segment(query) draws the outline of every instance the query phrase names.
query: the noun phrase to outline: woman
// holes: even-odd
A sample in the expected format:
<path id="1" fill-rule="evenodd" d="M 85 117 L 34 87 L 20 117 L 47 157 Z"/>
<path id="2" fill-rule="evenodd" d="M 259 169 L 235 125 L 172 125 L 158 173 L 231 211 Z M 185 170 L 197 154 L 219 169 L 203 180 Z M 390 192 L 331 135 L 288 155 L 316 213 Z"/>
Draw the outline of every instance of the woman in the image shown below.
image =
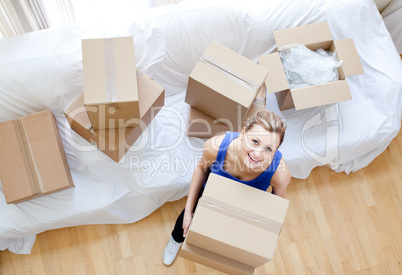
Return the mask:
<path id="1" fill-rule="evenodd" d="M 273 193 L 284 198 L 286 189 L 290 182 L 291 176 L 281 153 L 277 150 L 283 140 L 286 128 L 286 124 L 280 117 L 273 113 L 263 109 L 247 120 L 241 133 L 227 132 L 226 134 L 214 137 L 206 141 L 203 150 L 203 154 L 194 172 L 188 197 L 185 208 L 179 216 L 177 220 L 170 239 L 163 252 L 163 261 L 165 265 L 171 265 L 175 259 L 186 235 L 192 219 L 198 199 L 201 197 L 207 179 L 210 172 L 218 174 L 256 188 L 266 191 L 271 184 Z"/>

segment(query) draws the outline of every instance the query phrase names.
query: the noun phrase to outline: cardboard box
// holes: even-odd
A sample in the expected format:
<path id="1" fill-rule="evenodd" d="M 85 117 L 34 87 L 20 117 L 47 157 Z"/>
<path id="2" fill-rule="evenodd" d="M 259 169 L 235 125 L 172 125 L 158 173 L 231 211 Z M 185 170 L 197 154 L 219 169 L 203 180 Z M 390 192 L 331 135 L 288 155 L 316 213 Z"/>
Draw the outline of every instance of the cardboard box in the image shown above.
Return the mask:
<path id="1" fill-rule="evenodd" d="M 278 52 L 272 53 L 259 59 L 259 63 L 271 71 L 266 80 L 268 94 L 275 93 L 281 110 L 293 108 L 297 110 L 339 102 L 351 99 L 351 94 L 345 77 L 364 73 L 356 48 L 352 39 L 333 40 L 328 26 L 327 22 L 313 24 L 275 31 L 274 35 L 278 50 L 283 46 L 291 44 L 303 44 L 309 49 L 314 51 L 320 48 L 325 50 L 336 51 L 338 59 L 343 60 L 343 64 L 338 69 L 339 77 L 340 81 L 331 82 L 321 85 L 299 88 L 290 90 Z"/>
<path id="2" fill-rule="evenodd" d="M 181 248 L 180 252 L 180 256 L 193 261 L 204 265 L 219 271 L 222 272 L 233 275 L 246 275 L 255 273 L 255 268 L 235 261 L 201 248 L 195 246 L 187 243 L 186 239 Z"/>
<path id="3" fill-rule="evenodd" d="M 117 38 L 95 39 L 82 39 L 82 46 L 83 72 L 84 94 L 84 101 L 93 129 L 104 129 L 134 127 L 140 117 L 137 82 L 134 43 L 132 37 L 119 37 Z"/>
<path id="4" fill-rule="evenodd" d="M 218 119 L 215 119 L 205 114 L 190 105 L 189 108 L 187 119 L 186 136 L 191 137 L 210 138 L 216 135 L 222 134 L 228 131 L 235 132 L 241 132 L 242 126 L 241 124 L 236 127 L 233 125 L 230 126 L 223 123 Z M 266 101 L 266 89 L 264 83 L 260 89 L 256 99 L 244 118 L 242 122 L 246 121 L 250 117 L 259 111 L 266 109 L 265 103 Z"/>
<path id="5" fill-rule="evenodd" d="M 257 93 L 264 81 L 268 73 L 268 70 L 235 52 L 221 45 L 216 42 L 212 42 L 207 49 L 191 73 L 189 79 L 185 98 L 185 102 L 202 112 L 214 118 L 218 118 L 228 125 L 237 128 L 256 98 Z"/>
<path id="6" fill-rule="evenodd" d="M 187 244 L 206 250 L 245 265 L 255 268 L 266 263 L 273 258 L 275 250 L 288 207 L 289 201 L 278 196 L 257 189 L 212 173 L 209 176 L 203 195 L 200 199 L 190 227 L 186 239 Z"/>
<path id="7" fill-rule="evenodd" d="M 139 102 L 141 122 L 139 122 L 139 126 L 132 128 L 125 128 L 101 130 L 94 130 L 91 125 L 88 115 L 84 106 L 84 98 L 82 92 L 65 111 L 65 115 L 72 129 L 87 141 L 97 146 L 99 150 L 100 150 L 116 162 L 119 162 L 129 149 L 139 137 L 143 131 L 150 123 L 160 110 L 164 104 L 164 87 L 158 84 L 157 82 L 145 75 L 138 76 Z"/>
<path id="8" fill-rule="evenodd" d="M 48 194 L 63 190 L 74 186 L 58 129 L 53 114 L 48 110 L 22 117 L 18 119 L 0 123 L 0 178 L 7 204 L 8 203 L 17 203 Z"/>

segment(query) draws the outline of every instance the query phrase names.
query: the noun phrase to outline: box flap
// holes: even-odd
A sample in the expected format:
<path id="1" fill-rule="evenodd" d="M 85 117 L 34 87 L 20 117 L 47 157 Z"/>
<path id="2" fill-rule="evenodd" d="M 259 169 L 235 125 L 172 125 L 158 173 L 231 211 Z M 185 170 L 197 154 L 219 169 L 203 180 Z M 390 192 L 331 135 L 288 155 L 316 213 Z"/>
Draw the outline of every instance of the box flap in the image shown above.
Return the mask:
<path id="1" fill-rule="evenodd" d="M 336 51 L 339 59 L 343 60 L 341 67 L 345 76 L 350 76 L 354 75 L 363 74 L 364 72 L 361 62 L 354 43 L 352 39 L 342 39 L 340 40 L 335 40 L 334 43 Z"/>
<path id="2" fill-rule="evenodd" d="M 36 176 L 32 172 L 32 162 L 26 148 L 26 138 L 22 136 L 23 133 L 18 120 L 12 120 L 0 123 L 0 180 L 3 187 L 3 190 L 7 203 L 15 202 L 24 198 L 38 194 L 39 190 L 38 189 Z"/>
<path id="3" fill-rule="evenodd" d="M 291 90 L 291 92 L 296 110 L 299 110 L 308 108 L 327 104 L 334 103 L 351 99 L 351 95 L 346 80 L 339 80 L 339 81 L 327 83 L 322 85 L 306 87 Z"/>
<path id="4" fill-rule="evenodd" d="M 33 166 L 38 177 L 38 182 L 40 187 L 41 193 L 46 193 L 62 189 L 66 187 L 72 186 L 72 181 L 69 169 L 63 161 L 64 156 L 64 150 L 60 150 L 59 147 L 64 145 L 58 143 L 57 136 L 59 134 L 58 129 L 53 116 L 49 110 L 45 110 L 34 114 L 23 117 L 20 119 L 24 127 L 33 161 Z"/>
<path id="5" fill-rule="evenodd" d="M 327 49 L 332 41 L 332 38 L 327 22 L 322 22 L 320 23 L 312 24 L 274 31 L 274 35 L 276 43 L 278 49 L 283 46 L 291 44 L 303 44 L 307 46 L 312 50 L 315 50 L 319 48 Z"/>
<path id="6" fill-rule="evenodd" d="M 265 79 L 269 71 L 259 65 L 236 52 L 214 41 L 212 41 L 209 46 L 205 52 L 203 57 L 210 57 L 217 62 L 217 65 L 222 65 L 228 68 L 232 72 L 237 75 L 256 84 L 257 89 L 261 86 Z"/>
<path id="7" fill-rule="evenodd" d="M 105 45 L 101 39 L 82 39 L 82 51 L 83 73 L 83 80 L 84 90 L 88 90 L 88 92 L 84 93 L 84 99 L 86 104 L 96 104 L 101 102 L 105 103 L 107 102 L 106 93 L 106 82 L 105 69 L 106 65 L 105 62 L 105 58 L 99 58 L 104 56 L 105 52 Z"/>
<path id="8" fill-rule="evenodd" d="M 271 220 L 281 223 L 284 221 L 289 201 L 280 197 L 258 189 L 246 185 L 219 175 L 210 172 L 203 195 L 206 198 L 210 198 L 215 201 L 220 201 L 224 204 L 238 210 L 242 209 L 243 211 L 252 213 L 257 216 L 263 217 L 267 217 Z"/>
<path id="9" fill-rule="evenodd" d="M 279 92 L 284 90 L 289 89 L 289 87 L 282 63 L 280 58 L 279 53 L 276 52 L 259 58 L 259 63 L 270 71 L 265 81 L 266 86 L 268 94 Z"/>
<path id="10" fill-rule="evenodd" d="M 251 89 L 247 86 L 229 77 L 221 72 L 202 62 L 198 62 L 196 66 L 191 73 L 189 82 L 193 79 L 203 84 L 209 88 L 213 90 L 214 93 L 218 93 L 231 100 L 247 108 L 251 105 L 254 100 L 256 96 L 256 92 Z M 205 89 L 199 93 L 206 93 Z M 261 84 L 265 79 L 265 77 L 261 82 Z M 190 95 L 186 94 L 186 98 Z"/>
<path id="11" fill-rule="evenodd" d="M 123 37 L 113 38 L 114 46 L 114 52 L 116 67 L 116 73 L 115 71 L 116 79 L 116 86 L 117 94 L 119 102 L 138 101 L 139 95 L 138 96 L 136 64 L 135 59 L 135 53 L 133 37 L 129 36 L 130 37 Z"/>

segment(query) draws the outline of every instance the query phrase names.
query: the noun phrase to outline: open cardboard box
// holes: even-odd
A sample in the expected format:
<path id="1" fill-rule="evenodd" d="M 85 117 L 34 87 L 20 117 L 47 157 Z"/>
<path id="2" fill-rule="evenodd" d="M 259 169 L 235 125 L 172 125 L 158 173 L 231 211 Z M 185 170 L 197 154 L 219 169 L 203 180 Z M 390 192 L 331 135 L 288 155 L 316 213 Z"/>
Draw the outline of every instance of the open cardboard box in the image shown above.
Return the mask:
<path id="1" fill-rule="evenodd" d="M 186 136 L 191 137 L 210 138 L 216 135 L 224 133 L 228 131 L 235 132 L 241 132 L 241 125 L 230 125 L 225 124 L 219 120 L 207 115 L 193 107 L 189 106 L 188 116 L 187 119 Z M 264 83 L 261 87 L 253 104 L 249 109 L 246 115 L 243 119 L 242 123 L 250 117 L 259 111 L 266 109 L 266 89 Z"/>
<path id="2" fill-rule="evenodd" d="M 7 203 L 17 203 L 66 189 L 74 186 L 70 171 L 65 154 L 63 146 L 54 116 L 48 109 L 40 112 L 22 117 L 21 118 L 0 123 L 0 179 L 3 189 L 5 197 Z"/>
<path id="3" fill-rule="evenodd" d="M 268 70 L 252 61 L 233 51 L 216 42 L 211 42 L 209 46 L 191 73 L 189 79 L 185 98 L 185 102 L 205 114 L 216 119 L 220 119 L 222 123 L 229 125 L 235 125 L 236 129 L 240 125 L 244 117 L 256 98 L 256 96 L 268 73 Z"/>
<path id="4" fill-rule="evenodd" d="M 114 38 L 82 39 L 82 45 L 84 97 L 85 106 L 87 110 L 89 118 L 94 129 L 104 129 L 134 127 L 140 118 L 139 101 L 137 82 L 135 57 L 133 37 L 118 37 Z"/>
<path id="5" fill-rule="evenodd" d="M 275 31 L 274 35 L 278 50 L 283 46 L 293 44 L 303 44 L 309 49 L 314 51 L 320 48 L 325 50 L 336 51 L 338 59 L 343 60 L 342 64 L 338 69 L 339 77 L 339 81 L 331 82 L 321 85 L 299 88 L 290 90 L 278 51 L 265 56 L 259 58 L 259 63 L 270 71 L 268 76 L 265 81 L 267 88 L 269 94 L 275 93 L 277 98 L 280 110 L 295 108 L 297 110 L 339 102 L 351 99 L 351 95 L 347 81 L 344 79 L 348 76 L 356 75 L 364 73 L 356 48 L 352 39 L 347 39 L 333 40 L 328 26 L 327 22 L 313 24 Z"/>
<path id="6" fill-rule="evenodd" d="M 100 130 L 93 129 L 84 105 L 84 98 L 83 93 L 80 93 L 73 103 L 65 110 L 65 116 L 72 129 L 87 141 L 95 145 L 104 153 L 118 163 L 129 149 L 140 136 L 145 128 L 146 128 L 164 105 L 164 87 L 158 84 L 157 82 L 145 75 L 138 76 L 139 104 L 140 115 L 141 119 L 138 126 L 131 128 L 123 128 Z"/>
<path id="7" fill-rule="evenodd" d="M 287 211 L 289 201 L 280 197 L 215 174 L 210 173 L 203 195 L 200 199 L 186 238 L 186 244 L 192 246 L 180 254 L 184 257 L 190 255 L 192 260 L 198 259 L 193 254 L 199 254 L 200 263 L 208 265 L 208 253 L 221 255 L 224 266 L 233 263 L 232 267 L 238 266 L 249 271 L 272 260 L 279 236 Z M 218 264 L 209 267 L 220 268 Z M 196 252 L 199 247 L 201 252 Z"/>

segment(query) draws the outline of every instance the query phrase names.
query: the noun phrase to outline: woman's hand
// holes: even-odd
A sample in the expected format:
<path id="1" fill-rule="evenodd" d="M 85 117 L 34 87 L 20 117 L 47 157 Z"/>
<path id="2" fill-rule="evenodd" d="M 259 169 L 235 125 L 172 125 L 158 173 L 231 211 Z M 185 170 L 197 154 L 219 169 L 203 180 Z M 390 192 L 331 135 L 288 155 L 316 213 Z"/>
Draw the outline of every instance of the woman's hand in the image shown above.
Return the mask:
<path id="1" fill-rule="evenodd" d="M 183 237 L 186 237 L 187 233 L 193 217 L 193 214 L 191 213 L 187 213 L 185 212 L 183 219 L 183 225 L 182 227 L 184 231 L 183 232 Z"/>

